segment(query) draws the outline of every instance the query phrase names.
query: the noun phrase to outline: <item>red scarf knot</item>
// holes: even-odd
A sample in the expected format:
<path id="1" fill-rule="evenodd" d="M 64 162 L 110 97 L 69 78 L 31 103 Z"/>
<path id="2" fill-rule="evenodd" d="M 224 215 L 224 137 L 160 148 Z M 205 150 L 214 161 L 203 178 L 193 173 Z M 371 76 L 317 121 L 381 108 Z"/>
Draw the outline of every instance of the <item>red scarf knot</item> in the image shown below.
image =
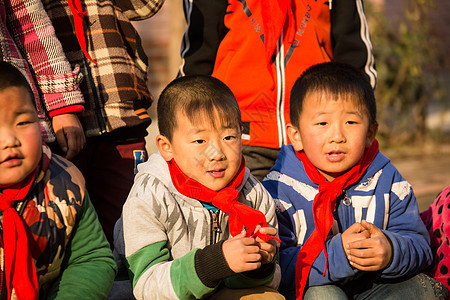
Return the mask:
<path id="1" fill-rule="evenodd" d="M 11 208 L 13 208 L 14 204 L 14 201 L 11 199 L 3 199 L 1 200 L 0 201 L 0 210 L 3 212 Z"/>
<path id="2" fill-rule="evenodd" d="M 232 236 L 238 235 L 245 228 L 247 231 L 247 236 L 258 237 L 265 241 L 273 238 L 280 241 L 277 237 L 259 233 L 259 231 L 255 232 L 256 226 L 266 227 L 267 223 L 264 214 L 260 211 L 243 204 L 238 201 L 239 193 L 238 189 L 242 183 L 245 173 L 245 161 L 242 156 L 242 161 L 237 173 L 230 183 L 224 188 L 219 191 L 212 190 L 186 175 L 178 166 L 174 159 L 167 162 L 172 181 L 177 191 L 185 196 L 199 200 L 203 202 L 210 203 L 224 212 L 229 214 L 229 229 Z"/>
<path id="3" fill-rule="evenodd" d="M 315 229 L 303 245 L 298 254 L 296 264 L 295 278 L 296 286 L 296 296 L 298 299 L 302 298 L 311 267 L 315 260 L 323 250 L 325 258 L 325 266 L 323 276 L 327 274 L 328 256 L 325 245 L 325 242 L 334 222 L 333 213 L 335 209 L 337 198 L 342 195 L 345 188 L 357 182 L 362 176 L 374 159 L 379 149 L 379 144 L 375 138 L 370 147 L 366 148 L 361 158 L 358 163 L 343 174 L 330 182 L 325 178 L 309 160 L 303 151 L 297 152 L 297 156 L 301 161 L 307 174 L 311 181 L 319 185 L 318 189 L 319 191 L 316 195 L 313 201 L 313 213 Z"/>
<path id="4" fill-rule="evenodd" d="M 233 208 L 235 208 L 235 205 L 237 201 L 239 194 L 239 193 L 236 189 L 229 187 L 228 187 L 221 190 L 221 193 L 216 193 L 218 194 L 214 197 L 213 197 L 211 202 L 214 206 L 219 207 L 221 207 L 221 210 L 226 213 L 231 213 Z"/>

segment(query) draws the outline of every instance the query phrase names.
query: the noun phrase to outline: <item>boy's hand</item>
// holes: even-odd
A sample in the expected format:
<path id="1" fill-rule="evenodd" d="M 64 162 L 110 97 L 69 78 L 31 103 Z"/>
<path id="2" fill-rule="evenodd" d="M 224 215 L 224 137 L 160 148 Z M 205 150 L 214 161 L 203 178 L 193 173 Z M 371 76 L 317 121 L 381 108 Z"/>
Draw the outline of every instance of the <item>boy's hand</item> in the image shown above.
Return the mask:
<path id="1" fill-rule="evenodd" d="M 262 264 L 266 264 L 272 262 L 276 254 L 277 246 L 277 241 L 273 239 L 271 239 L 266 242 L 260 238 L 258 237 L 257 236 L 256 241 L 259 245 L 260 249 L 259 253 L 261 254 L 261 260 Z M 263 234 L 268 234 L 266 235 L 276 236 L 277 232 L 276 228 L 268 227 L 263 227 L 258 230 Z"/>
<path id="2" fill-rule="evenodd" d="M 58 144 L 62 151 L 66 153 L 65 159 L 66 158 L 70 160 L 80 152 L 83 148 L 86 142 L 84 133 L 83 128 L 76 114 L 72 113 L 68 113 L 66 114 L 57 115 L 52 118 L 52 126 L 55 133 Z"/>
<path id="3" fill-rule="evenodd" d="M 347 257 L 351 265 L 356 268 L 363 271 L 375 271 L 384 269 L 390 261 L 392 254 L 392 248 L 390 243 L 387 238 L 380 229 L 371 223 L 364 220 L 360 224 L 370 232 L 370 238 L 349 243 L 346 247 Z"/>
<path id="4" fill-rule="evenodd" d="M 366 239 L 370 237 L 370 234 L 368 230 L 358 222 L 356 222 L 341 234 L 342 245 L 348 259 L 347 246 L 348 244 L 353 242 L 356 241 Z"/>
<path id="5" fill-rule="evenodd" d="M 260 268 L 261 264 L 261 258 L 260 249 L 258 244 L 254 238 L 245 237 L 246 233 L 243 232 L 230 239 L 225 241 L 222 246 L 222 250 L 226 261 L 231 270 L 237 273 L 254 270 Z"/>

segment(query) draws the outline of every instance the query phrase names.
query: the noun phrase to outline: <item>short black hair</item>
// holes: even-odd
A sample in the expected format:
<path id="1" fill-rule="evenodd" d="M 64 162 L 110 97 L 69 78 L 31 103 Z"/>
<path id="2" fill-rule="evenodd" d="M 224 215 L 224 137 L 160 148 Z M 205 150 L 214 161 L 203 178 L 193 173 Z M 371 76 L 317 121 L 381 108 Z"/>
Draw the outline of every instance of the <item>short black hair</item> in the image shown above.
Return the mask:
<path id="1" fill-rule="evenodd" d="M 33 106 L 35 105 L 33 99 L 34 101 L 34 94 L 27 79 L 23 74 L 17 67 L 10 63 L 4 61 L 0 61 L 0 91 L 12 87 L 22 87 L 26 88 L 30 96 L 30 98 L 33 102 Z"/>
<path id="2" fill-rule="evenodd" d="M 242 127 L 241 115 L 239 107 L 235 97 L 231 90 L 221 81 L 213 77 L 204 75 L 191 75 L 178 78 L 172 81 L 162 92 L 159 98 L 157 106 L 158 122 L 159 132 L 171 141 L 173 136 L 173 132 L 176 127 L 176 115 L 178 111 L 183 112 L 193 125 L 202 120 L 200 113 L 204 113 L 213 126 L 220 122 L 229 126 L 237 126 Z M 216 112 L 220 119 L 215 122 Z"/>
<path id="3" fill-rule="evenodd" d="M 351 66 L 343 63 L 331 62 L 327 62 L 311 66 L 295 82 L 290 95 L 290 121 L 295 127 L 299 128 L 299 117 L 302 110 L 303 101 L 308 94 L 314 92 L 323 92 L 340 97 L 347 98 L 349 94 L 355 96 L 358 104 L 365 108 L 369 116 L 369 123 L 373 124 L 377 123 L 376 118 L 376 112 L 377 112 L 374 92 L 372 87 L 364 74 L 358 70 Z"/>

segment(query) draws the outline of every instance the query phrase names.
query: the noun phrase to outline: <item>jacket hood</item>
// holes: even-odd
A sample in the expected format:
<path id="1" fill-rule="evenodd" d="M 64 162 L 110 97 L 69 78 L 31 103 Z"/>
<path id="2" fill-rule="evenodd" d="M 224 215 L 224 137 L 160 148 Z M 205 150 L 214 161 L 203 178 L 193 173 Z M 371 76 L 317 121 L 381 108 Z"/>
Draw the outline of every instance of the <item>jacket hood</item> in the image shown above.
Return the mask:
<path id="1" fill-rule="evenodd" d="M 313 186 L 317 186 L 317 184 L 311 181 L 311 180 L 306 173 L 303 164 L 297 156 L 295 151 L 292 145 L 285 145 L 280 149 L 277 160 L 274 166 L 270 171 L 277 171 L 281 173 L 289 176 L 292 178 Z M 380 152 L 378 152 L 374 160 L 363 175 L 360 181 L 364 179 L 369 178 L 375 175 L 379 170 L 383 168 L 389 163 L 390 163 L 390 159 L 385 156 Z"/>

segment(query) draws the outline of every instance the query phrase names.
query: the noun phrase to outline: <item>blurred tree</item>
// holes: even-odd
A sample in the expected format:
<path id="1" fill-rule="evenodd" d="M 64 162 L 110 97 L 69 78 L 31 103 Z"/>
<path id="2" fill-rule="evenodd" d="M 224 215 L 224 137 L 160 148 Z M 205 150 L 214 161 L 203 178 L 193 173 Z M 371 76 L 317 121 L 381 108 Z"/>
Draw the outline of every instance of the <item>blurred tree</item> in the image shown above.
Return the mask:
<path id="1" fill-rule="evenodd" d="M 433 37 L 429 22 L 429 12 L 435 5 L 434 0 L 410 0 L 404 14 L 399 20 L 397 26 L 383 13 L 383 7 L 379 7 L 370 2 L 365 2 L 370 27 L 378 76 L 378 81 L 376 91 L 378 110 L 378 120 L 380 124 L 379 139 L 385 146 L 393 146 L 397 144 L 414 143 L 420 145 L 428 138 L 426 125 L 427 107 L 430 101 L 439 101 L 442 97 L 442 89 L 435 71 L 439 66 L 443 56 L 439 51 L 439 41 Z"/>

